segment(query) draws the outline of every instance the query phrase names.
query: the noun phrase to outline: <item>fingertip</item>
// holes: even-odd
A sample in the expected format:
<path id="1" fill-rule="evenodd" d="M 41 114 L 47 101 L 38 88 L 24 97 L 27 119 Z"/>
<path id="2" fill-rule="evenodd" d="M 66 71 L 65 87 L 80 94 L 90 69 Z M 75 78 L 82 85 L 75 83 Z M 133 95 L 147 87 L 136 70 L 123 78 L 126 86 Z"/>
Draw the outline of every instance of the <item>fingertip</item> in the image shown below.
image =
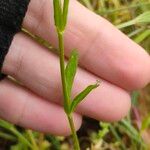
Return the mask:
<path id="1" fill-rule="evenodd" d="M 114 104 L 113 112 L 112 113 L 110 112 L 111 113 L 110 116 L 108 114 L 108 118 L 105 119 L 105 121 L 111 122 L 115 122 L 119 121 L 127 116 L 130 110 L 131 106 L 131 98 L 129 94 L 125 94 L 127 95 L 123 98 L 119 100 L 121 101 L 118 102 L 118 104 Z"/>
<path id="2" fill-rule="evenodd" d="M 119 121 L 125 117 L 126 117 L 129 112 L 129 111 L 131 107 L 131 98 L 129 94 L 125 91 L 121 89 L 116 89 L 118 90 L 118 94 L 117 91 L 114 91 L 114 93 L 111 93 L 111 99 L 109 96 L 109 92 L 107 97 L 105 94 L 104 98 L 99 99 L 96 100 L 97 102 L 95 106 L 95 110 L 100 110 L 94 113 L 95 116 L 93 117 L 97 119 L 97 120 L 101 120 L 107 122 L 114 122 Z"/>
<path id="3" fill-rule="evenodd" d="M 118 67 L 118 71 L 120 75 L 120 79 L 123 81 L 122 83 L 124 88 L 129 91 L 137 90 L 145 87 L 150 81 L 150 57 L 146 51 L 141 47 L 134 43 L 132 44 L 136 46 L 135 47 L 131 47 L 131 51 L 130 55 L 126 58 L 127 59 L 121 62 L 120 60 L 120 66 Z M 137 52 L 133 54 L 132 49 L 135 49 L 136 48 Z M 133 59 L 129 59 L 131 55 L 135 57 L 131 58 Z M 121 82 L 119 83 L 120 85 L 121 83 Z"/>

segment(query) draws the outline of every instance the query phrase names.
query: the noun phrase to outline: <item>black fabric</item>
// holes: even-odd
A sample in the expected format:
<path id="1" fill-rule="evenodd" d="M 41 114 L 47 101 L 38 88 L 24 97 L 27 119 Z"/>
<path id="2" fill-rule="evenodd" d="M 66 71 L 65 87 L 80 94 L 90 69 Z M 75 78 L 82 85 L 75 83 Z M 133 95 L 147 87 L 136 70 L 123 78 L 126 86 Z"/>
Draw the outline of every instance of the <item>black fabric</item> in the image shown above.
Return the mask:
<path id="1" fill-rule="evenodd" d="M 0 80 L 4 79 L 6 76 L 6 75 L 1 73 L 0 76 Z"/>
<path id="2" fill-rule="evenodd" d="M 21 30 L 21 26 L 23 21 L 23 19 L 27 10 L 28 5 L 30 1 L 31 0 L 0 0 L 0 80 L 4 78 L 5 75 L 1 74 L 1 71 L 2 67 L 6 54 L 7 54 L 12 41 L 15 34 Z"/>

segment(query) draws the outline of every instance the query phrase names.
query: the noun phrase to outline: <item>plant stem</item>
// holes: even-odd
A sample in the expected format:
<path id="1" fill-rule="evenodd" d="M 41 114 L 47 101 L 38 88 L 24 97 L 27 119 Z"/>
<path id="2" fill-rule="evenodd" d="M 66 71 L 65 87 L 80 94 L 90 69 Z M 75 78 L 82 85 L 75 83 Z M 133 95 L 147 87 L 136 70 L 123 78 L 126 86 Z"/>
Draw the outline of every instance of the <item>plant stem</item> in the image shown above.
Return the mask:
<path id="1" fill-rule="evenodd" d="M 67 113 L 67 110 L 70 106 L 70 102 L 67 92 L 67 85 L 65 75 L 65 65 L 64 50 L 64 32 L 56 31 L 58 32 L 59 46 L 59 51 L 60 63 L 61 75 L 62 85 L 63 91 L 64 101 L 64 105 L 66 113 Z"/>
<path id="2" fill-rule="evenodd" d="M 70 114 L 71 115 L 67 115 L 70 127 L 71 130 L 74 143 L 74 150 L 80 150 L 80 147 L 78 139 L 75 128 L 72 115 Z"/>
<path id="3" fill-rule="evenodd" d="M 30 148 L 33 149 L 33 148 L 30 142 L 16 129 L 17 128 L 11 127 L 9 130 L 15 135 L 17 136 L 19 140 Z"/>
<path id="4" fill-rule="evenodd" d="M 16 137 L 15 137 L 12 135 L 6 133 L 0 132 L 0 138 L 1 138 L 5 139 L 9 141 L 16 142 L 17 141 Z"/>
<path id="5" fill-rule="evenodd" d="M 67 93 L 67 84 L 65 74 L 65 63 L 64 48 L 64 32 L 57 31 L 58 35 L 59 43 L 59 51 L 60 55 L 59 53 L 60 61 L 61 76 L 62 82 L 63 93 L 64 99 L 64 107 L 66 114 L 68 118 L 69 123 L 71 131 L 72 131 L 72 135 L 74 143 L 74 150 L 80 150 L 80 148 L 78 138 L 76 133 L 74 124 L 72 114 L 69 114 L 70 104 L 71 102 L 69 97 Z"/>
<path id="6" fill-rule="evenodd" d="M 26 145 L 30 148 L 32 149 L 32 145 L 31 144 L 23 135 L 24 134 L 22 134 L 14 127 L 15 126 L 3 120 L 0 120 L 0 127 L 1 127 L 9 131 L 15 135 L 22 143 Z"/>
<path id="7" fill-rule="evenodd" d="M 31 130 L 27 130 L 27 133 L 29 137 L 33 147 L 33 150 L 39 150 L 39 149 L 36 143 L 35 138 L 33 135 L 32 131 Z"/>

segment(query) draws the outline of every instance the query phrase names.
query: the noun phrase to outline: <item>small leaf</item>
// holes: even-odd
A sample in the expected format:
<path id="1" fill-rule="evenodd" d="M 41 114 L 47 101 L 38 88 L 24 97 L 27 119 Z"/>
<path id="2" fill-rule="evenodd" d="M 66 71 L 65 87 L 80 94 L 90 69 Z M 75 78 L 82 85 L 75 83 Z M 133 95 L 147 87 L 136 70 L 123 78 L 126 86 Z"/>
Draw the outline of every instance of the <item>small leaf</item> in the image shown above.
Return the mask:
<path id="1" fill-rule="evenodd" d="M 89 93 L 100 85 L 99 80 L 96 84 L 92 85 L 90 85 L 86 88 L 79 94 L 75 97 L 71 104 L 70 113 L 74 112 L 74 111 L 79 103 L 83 100 L 84 100 L 84 99 Z"/>
<path id="2" fill-rule="evenodd" d="M 63 21 L 62 14 L 63 16 L 62 11 L 62 5 L 61 0 L 53 0 L 54 11 L 54 15 L 55 25 L 57 28 L 57 29 L 61 30 L 62 28 Z"/>
<path id="3" fill-rule="evenodd" d="M 57 6 L 58 8 L 58 0 L 53 0 L 54 11 L 54 15 L 55 25 L 58 26 L 59 22 L 59 18 L 58 15 L 59 17 Z"/>
<path id="4" fill-rule="evenodd" d="M 76 73 L 78 62 L 78 55 L 77 51 L 73 50 L 71 54 L 70 58 L 66 67 L 65 72 L 66 77 L 67 87 L 68 96 L 71 96 L 71 92 L 73 84 L 74 78 Z"/>
<path id="5" fill-rule="evenodd" d="M 69 4 L 69 0 L 64 0 L 63 13 L 63 28 L 65 28 L 67 23 L 68 11 Z"/>

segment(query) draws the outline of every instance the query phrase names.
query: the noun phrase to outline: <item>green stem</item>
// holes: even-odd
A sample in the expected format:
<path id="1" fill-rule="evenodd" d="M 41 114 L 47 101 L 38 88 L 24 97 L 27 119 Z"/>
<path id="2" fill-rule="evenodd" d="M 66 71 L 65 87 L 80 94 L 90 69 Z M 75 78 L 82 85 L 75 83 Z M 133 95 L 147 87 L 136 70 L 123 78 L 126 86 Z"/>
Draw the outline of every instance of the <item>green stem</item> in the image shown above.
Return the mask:
<path id="1" fill-rule="evenodd" d="M 78 139 L 75 128 L 72 116 L 72 114 L 69 114 L 70 106 L 70 102 L 71 102 L 69 97 L 67 93 L 67 84 L 65 74 L 65 63 L 64 48 L 64 32 L 57 31 L 58 33 L 59 45 L 59 49 L 60 55 L 59 53 L 60 60 L 60 64 L 61 74 L 62 84 L 64 99 L 64 108 L 67 115 L 71 131 L 72 131 L 72 133 L 74 144 L 74 150 L 80 150 L 80 148 Z"/>
<path id="2" fill-rule="evenodd" d="M 59 46 L 59 51 L 60 55 L 59 53 L 60 61 L 61 76 L 62 84 L 63 91 L 64 101 L 64 107 L 67 114 L 69 110 L 68 109 L 70 106 L 70 102 L 67 92 L 67 85 L 65 75 L 65 65 L 64 50 L 64 33 L 59 31 L 56 32 L 58 32 Z"/>
<path id="3" fill-rule="evenodd" d="M 32 146 L 30 142 L 17 130 L 13 127 L 11 127 L 10 130 L 13 134 L 17 136 L 19 140 L 30 148 L 32 149 Z"/>
<path id="4" fill-rule="evenodd" d="M 71 130 L 74 143 L 74 150 L 80 150 L 80 147 L 79 142 L 75 128 L 72 115 L 67 115 L 70 127 Z"/>
<path id="5" fill-rule="evenodd" d="M 0 138 L 1 138 L 14 142 L 18 141 L 17 140 L 14 136 L 6 133 L 0 132 Z"/>
<path id="6" fill-rule="evenodd" d="M 39 149 L 36 143 L 35 139 L 31 130 L 27 130 L 27 133 L 29 137 L 33 147 L 33 150 L 39 150 Z"/>

